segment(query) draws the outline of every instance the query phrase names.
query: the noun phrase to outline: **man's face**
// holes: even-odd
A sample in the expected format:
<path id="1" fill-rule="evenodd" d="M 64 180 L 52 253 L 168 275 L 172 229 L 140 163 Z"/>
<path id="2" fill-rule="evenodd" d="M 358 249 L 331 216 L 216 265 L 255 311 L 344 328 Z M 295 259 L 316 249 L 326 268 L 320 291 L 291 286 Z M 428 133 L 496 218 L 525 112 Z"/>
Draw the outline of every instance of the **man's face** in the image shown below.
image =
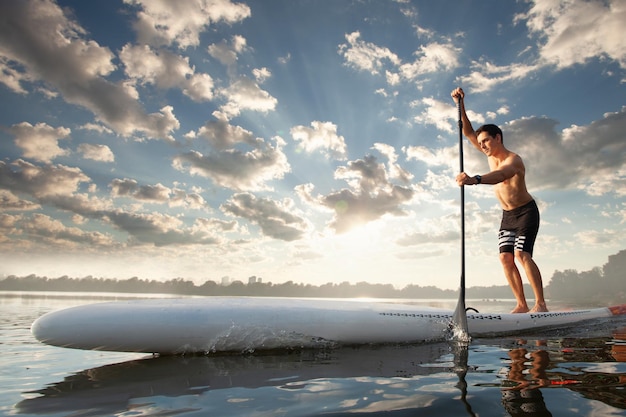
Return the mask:
<path id="1" fill-rule="evenodd" d="M 490 136 L 488 132 L 484 131 L 477 136 L 478 143 L 482 151 L 488 156 L 492 153 L 494 148 L 497 144 L 499 135 L 496 135 L 496 137 Z"/>

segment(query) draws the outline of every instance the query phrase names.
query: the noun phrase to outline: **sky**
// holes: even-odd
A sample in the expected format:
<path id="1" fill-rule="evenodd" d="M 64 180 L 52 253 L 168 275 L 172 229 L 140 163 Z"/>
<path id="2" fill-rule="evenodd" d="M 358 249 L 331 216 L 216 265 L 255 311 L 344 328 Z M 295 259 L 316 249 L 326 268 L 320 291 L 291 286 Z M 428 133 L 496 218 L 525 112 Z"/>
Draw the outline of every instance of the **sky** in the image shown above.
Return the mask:
<path id="1" fill-rule="evenodd" d="M 587 271 L 604 264 L 626 246 L 626 0 L 417 1 L 401 0 L 89 0 L 0 0 L 0 276 L 19 275 L 193 280 L 197 284 L 226 277 L 246 282 L 251 275 L 273 283 L 292 282 L 316 285 L 336 282 L 392 284 L 399 289 L 411 284 L 456 290 L 461 274 L 461 198 L 454 178 L 460 169 L 457 109 L 449 94 L 457 86 L 464 88 L 469 118 L 475 128 L 486 122 L 502 126 L 505 146 L 524 159 L 528 188 L 540 207 L 542 223 L 533 254 L 547 285 L 555 271 Z M 467 286 L 507 285 L 498 260 L 497 235 L 501 212 L 490 185 L 465 186 L 465 273 Z M 471 175 L 488 173 L 487 158 L 464 141 L 464 169 Z"/>

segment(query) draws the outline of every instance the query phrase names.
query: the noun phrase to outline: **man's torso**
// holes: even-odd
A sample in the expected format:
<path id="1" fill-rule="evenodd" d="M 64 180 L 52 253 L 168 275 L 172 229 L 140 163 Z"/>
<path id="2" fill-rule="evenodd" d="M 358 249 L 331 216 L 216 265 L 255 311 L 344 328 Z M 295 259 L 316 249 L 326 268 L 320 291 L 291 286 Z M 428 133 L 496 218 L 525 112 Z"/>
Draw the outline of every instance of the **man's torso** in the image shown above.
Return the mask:
<path id="1" fill-rule="evenodd" d="M 501 165 L 510 163 L 515 165 L 517 169 L 517 173 L 512 177 L 494 186 L 496 196 L 504 210 L 511 210 L 526 204 L 533 199 L 527 190 L 525 182 L 525 168 L 522 159 L 515 153 L 509 152 L 507 158 L 501 161 L 492 157 L 488 158 L 491 170 L 497 170 Z"/>

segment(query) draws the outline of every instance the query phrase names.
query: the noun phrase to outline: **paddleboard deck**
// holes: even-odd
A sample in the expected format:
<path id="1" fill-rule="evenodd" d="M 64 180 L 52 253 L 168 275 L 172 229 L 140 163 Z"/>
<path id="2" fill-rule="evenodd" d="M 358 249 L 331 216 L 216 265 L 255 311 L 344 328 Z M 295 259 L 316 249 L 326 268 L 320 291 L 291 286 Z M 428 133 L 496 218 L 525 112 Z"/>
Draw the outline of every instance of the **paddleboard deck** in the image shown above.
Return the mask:
<path id="1" fill-rule="evenodd" d="M 356 301 L 280 298 L 228 297 L 174 299 L 146 299 L 89 304 L 47 313 L 32 323 L 31 331 L 35 338 L 43 343 L 61 347 L 92 350 L 178 354 L 221 352 L 248 352 L 260 350 L 334 347 L 340 345 L 382 344 L 393 343 L 419 343 L 445 340 L 449 335 L 453 311 L 413 305 Z M 626 305 L 612 307 L 558 312 L 526 314 L 489 314 L 468 312 L 467 316 L 470 335 L 474 337 L 508 335 L 550 327 L 568 326 L 587 320 L 626 314 Z"/>

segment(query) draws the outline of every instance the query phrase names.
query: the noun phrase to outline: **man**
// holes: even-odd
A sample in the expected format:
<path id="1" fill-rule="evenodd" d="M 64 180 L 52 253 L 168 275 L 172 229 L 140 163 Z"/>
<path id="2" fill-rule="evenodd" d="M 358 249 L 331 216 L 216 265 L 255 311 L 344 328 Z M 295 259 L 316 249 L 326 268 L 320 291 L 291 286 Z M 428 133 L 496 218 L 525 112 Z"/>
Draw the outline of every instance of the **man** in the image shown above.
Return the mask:
<path id="1" fill-rule="evenodd" d="M 499 243 L 500 259 L 505 275 L 518 303 L 511 313 L 542 312 L 548 311 L 544 297 L 541 273 L 532 257 L 534 244 L 539 229 L 539 213 L 536 203 L 527 190 L 525 182 L 525 167 L 521 157 L 505 148 L 502 131 L 495 125 L 485 125 L 474 131 L 465 111 L 463 89 L 457 88 L 450 93 L 456 104 L 460 101 L 463 133 L 477 149 L 487 155 L 490 171 L 483 175 L 471 176 L 464 172 L 457 175 L 456 180 L 459 186 L 485 184 L 494 185 L 495 194 L 503 209 L 503 214 L 499 234 Z M 535 306 L 530 310 L 525 298 L 521 276 L 515 260 L 522 265 L 535 295 Z"/>

